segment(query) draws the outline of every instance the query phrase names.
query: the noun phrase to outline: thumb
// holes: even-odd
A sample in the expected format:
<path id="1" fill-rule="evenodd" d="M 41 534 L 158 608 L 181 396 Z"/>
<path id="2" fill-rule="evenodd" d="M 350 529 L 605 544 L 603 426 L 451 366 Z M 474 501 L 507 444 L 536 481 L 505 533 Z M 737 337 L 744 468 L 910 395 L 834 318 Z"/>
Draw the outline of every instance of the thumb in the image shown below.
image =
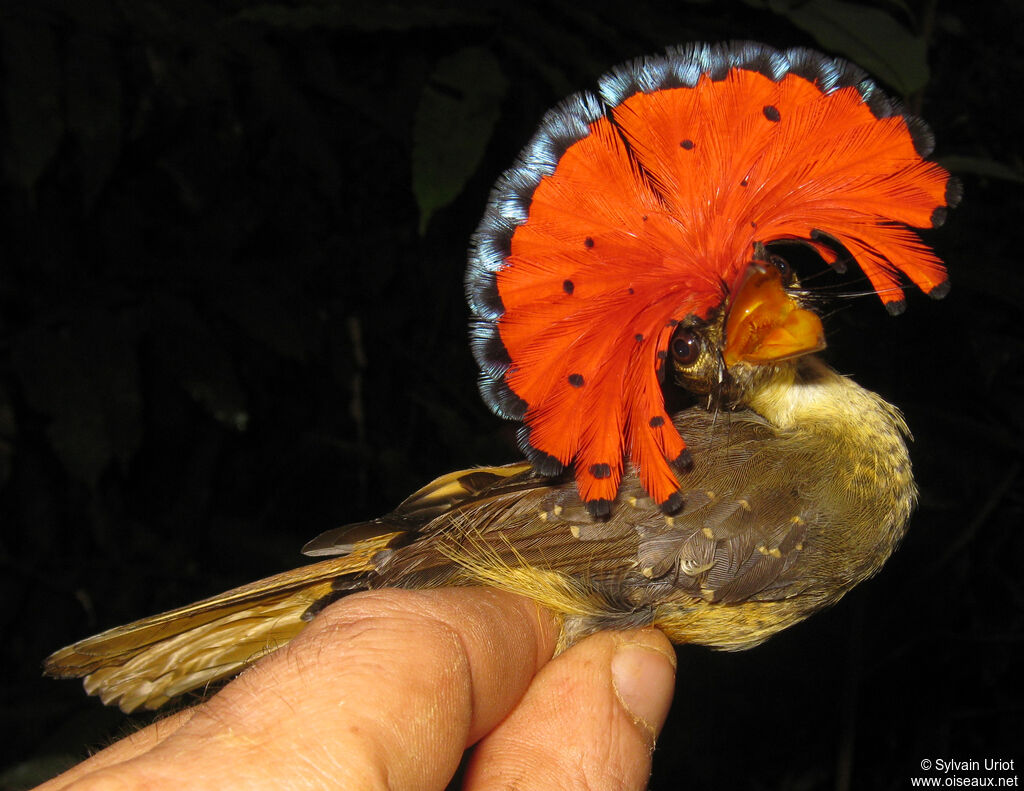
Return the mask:
<path id="1" fill-rule="evenodd" d="M 588 788 L 644 789 L 649 778 L 653 745 L 667 715 L 674 689 L 676 657 L 670 642 L 655 628 L 620 632 L 603 632 L 588 637 L 542 668 L 517 708 L 478 745 L 466 776 L 466 789 L 514 788 L 547 789 Z"/>

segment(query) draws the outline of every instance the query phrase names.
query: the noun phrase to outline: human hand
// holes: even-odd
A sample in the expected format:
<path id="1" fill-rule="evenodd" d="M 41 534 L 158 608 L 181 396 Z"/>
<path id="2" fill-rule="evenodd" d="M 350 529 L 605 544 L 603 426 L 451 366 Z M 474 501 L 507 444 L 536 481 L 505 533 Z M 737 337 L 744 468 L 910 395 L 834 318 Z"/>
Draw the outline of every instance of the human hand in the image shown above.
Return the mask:
<path id="1" fill-rule="evenodd" d="M 559 628 L 551 616 L 528 599 L 488 589 L 453 588 L 430 591 L 383 590 L 354 594 L 325 609 L 293 642 L 257 663 L 205 703 L 166 718 L 118 742 L 42 786 L 37 791 L 96 791 L 182 789 L 444 789 L 469 747 L 476 745 L 463 774 L 465 789 L 644 788 L 648 779 L 653 742 L 666 717 L 674 685 L 674 651 L 665 636 L 653 629 L 598 633 L 551 660 Z"/>

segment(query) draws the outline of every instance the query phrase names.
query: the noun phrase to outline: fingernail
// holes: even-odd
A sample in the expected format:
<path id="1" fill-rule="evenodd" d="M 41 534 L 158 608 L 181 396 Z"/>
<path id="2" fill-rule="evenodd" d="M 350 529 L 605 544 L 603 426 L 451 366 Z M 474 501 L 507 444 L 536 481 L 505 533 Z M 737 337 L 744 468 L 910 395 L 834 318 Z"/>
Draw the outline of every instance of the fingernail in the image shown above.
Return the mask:
<path id="1" fill-rule="evenodd" d="M 670 706 L 675 682 L 675 656 L 653 646 L 637 642 L 624 642 L 617 647 L 611 663 L 612 680 L 617 696 L 629 715 L 644 731 L 652 747 L 655 739 L 663 725 Z"/>

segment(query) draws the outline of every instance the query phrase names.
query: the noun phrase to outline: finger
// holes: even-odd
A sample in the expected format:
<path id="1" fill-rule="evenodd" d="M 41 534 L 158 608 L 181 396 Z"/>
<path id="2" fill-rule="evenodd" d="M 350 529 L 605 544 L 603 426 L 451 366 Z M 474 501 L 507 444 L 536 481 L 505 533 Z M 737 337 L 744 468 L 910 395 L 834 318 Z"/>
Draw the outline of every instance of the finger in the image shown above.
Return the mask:
<path id="1" fill-rule="evenodd" d="M 668 639 L 655 629 L 604 633 L 588 637 L 543 668 L 519 705 L 504 722 L 478 745 L 467 771 L 465 788 L 470 789 L 642 789 L 647 784 L 654 741 L 667 715 L 674 687 L 675 655 Z"/>
<path id="2" fill-rule="evenodd" d="M 122 739 L 53 779 L 37 787 L 34 791 L 58 791 L 65 788 L 70 784 L 91 773 L 129 760 L 150 750 L 173 734 L 186 722 L 191 718 L 195 710 L 190 708 L 165 717 Z"/>
<path id="3" fill-rule="evenodd" d="M 496 725 L 522 696 L 539 667 L 551 657 L 558 631 L 553 619 L 527 599 L 491 590 L 449 589 L 433 591 L 386 590 L 352 595 L 325 609 L 295 641 L 256 665 L 204 705 L 177 732 L 136 758 L 85 777 L 82 788 L 215 789 L 237 788 L 445 788 L 467 746 Z"/>

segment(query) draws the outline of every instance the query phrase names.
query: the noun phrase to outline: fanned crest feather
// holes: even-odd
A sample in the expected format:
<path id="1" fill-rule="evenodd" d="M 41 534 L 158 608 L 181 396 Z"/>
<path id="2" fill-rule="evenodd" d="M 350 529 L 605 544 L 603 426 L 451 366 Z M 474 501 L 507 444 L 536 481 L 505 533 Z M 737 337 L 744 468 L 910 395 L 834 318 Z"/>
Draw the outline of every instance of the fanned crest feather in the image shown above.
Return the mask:
<path id="1" fill-rule="evenodd" d="M 958 184 L 940 167 L 924 159 L 933 147 L 930 133 L 918 119 L 904 115 L 856 66 L 803 49 L 779 51 L 757 44 L 695 45 L 626 64 L 602 78 L 597 96 L 586 92 L 570 98 L 547 114 L 537 134 L 497 184 L 472 246 L 466 291 L 474 318 L 471 342 L 481 369 L 481 392 L 496 414 L 525 423 L 519 442 L 538 470 L 549 475 L 572 463 L 581 496 L 600 513 L 616 497 L 626 455 L 637 465 L 643 486 L 658 503 L 670 503 L 680 486 L 670 464 L 681 457 L 686 446 L 666 412 L 660 385 L 667 348 L 675 323 L 692 315 L 704 319 L 723 302 L 758 244 L 794 239 L 811 245 L 829 264 L 837 261 L 837 245 L 855 259 L 892 313 L 902 307 L 901 274 L 936 298 L 947 292 L 945 267 L 911 229 L 936 226 L 959 197 Z"/>

